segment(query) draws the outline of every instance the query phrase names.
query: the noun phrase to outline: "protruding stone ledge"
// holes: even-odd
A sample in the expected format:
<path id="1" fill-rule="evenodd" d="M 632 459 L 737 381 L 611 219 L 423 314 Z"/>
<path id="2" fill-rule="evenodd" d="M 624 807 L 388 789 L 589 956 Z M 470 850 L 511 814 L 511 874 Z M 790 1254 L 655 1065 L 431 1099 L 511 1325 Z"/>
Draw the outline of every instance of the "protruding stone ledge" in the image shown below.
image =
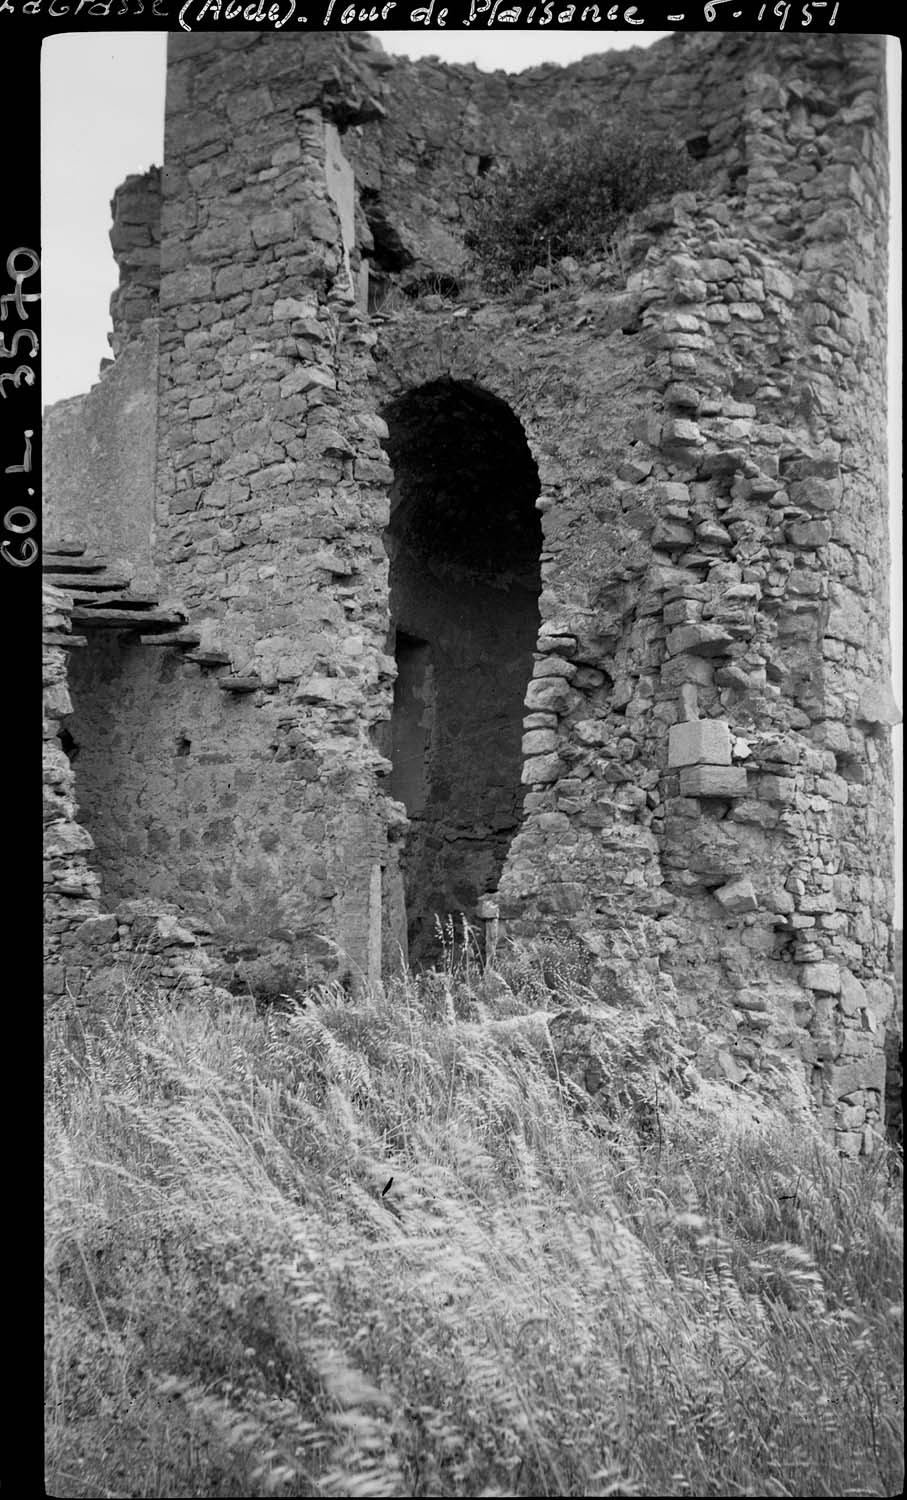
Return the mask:
<path id="1" fill-rule="evenodd" d="M 903 716 L 895 701 L 890 684 L 887 683 L 868 685 L 861 694 L 857 709 L 858 720 L 871 726 L 880 725 L 892 728 L 903 722 Z"/>
<path id="2" fill-rule="evenodd" d="M 85 549 L 74 542 L 57 544 L 45 549 L 42 554 L 42 572 L 47 574 L 90 575 L 105 572 L 108 566 L 108 558 L 99 554 L 90 556 L 86 554 Z M 67 577 L 67 585 L 72 581 Z"/>
<path id="3" fill-rule="evenodd" d="M 86 636 L 67 634 L 61 631 L 45 630 L 42 637 L 44 645 L 50 647 L 55 646 L 67 649 L 84 646 L 88 643 Z"/>
<path id="4" fill-rule="evenodd" d="M 745 796 L 747 791 L 747 771 L 741 767 L 705 765 L 685 767 L 680 773 L 680 792 L 682 797 L 731 799 Z"/>
<path id="5" fill-rule="evenodd" d="M 214 649 L 203 649 L 187 651 L 185 659 L 205 668 L 217 668 L 230 665 L 232 660 L 228 654 Z"/>
<path id="6" fill-rule="evenodd" d="M 689 654 L 708 658 L 724 655 L 735 638 L 720 625 L 691 623 L 679 626 L 668 633 L 666 644 L 669 655 Z"/>
<path id="7" fill-rule="evenodd" d="M 183 613 L 167 610 L 92 607 L 77 604 L 72 613 L 73 623 L 85 628 L 103 628 L 117 630 L 140 630 L 150 634 L 158 629 L 168 633 L 186 621 Z"/>
<path id="8" fill-rule="evenodd" d="M 152 635 L 140 635 L 139 640 L 141 645 L 151 645 L 165 647 L 172 647 L 189 650 L 200 645 L 201 635 L 197 630 L 187 627 L 178 630 L 162 632 Z"/>

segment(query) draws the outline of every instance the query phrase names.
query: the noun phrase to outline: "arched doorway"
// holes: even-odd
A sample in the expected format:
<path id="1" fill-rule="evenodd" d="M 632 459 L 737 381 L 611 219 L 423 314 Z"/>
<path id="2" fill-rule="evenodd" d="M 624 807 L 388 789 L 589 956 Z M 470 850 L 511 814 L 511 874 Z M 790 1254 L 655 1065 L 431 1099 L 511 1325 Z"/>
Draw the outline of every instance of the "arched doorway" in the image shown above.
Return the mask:
<path id="1" fill-rule="evenodd" d="M 539 627 L 541 525 L 535 502 L 540 490 L 538 472 L 519 421 L 508 404 L 476 385 L 440 378 L 394 400 L 383 413 L 389 429 L 386 445 L 395 474 L 385 543 L 390 559 L 390 616 L 398 670 L 390 735 L 391 793 L 405 804 L 411 823 L 403 858 L 410 962 L 420 964 L 437 957 L 436 919 L 462 913 L 472 917 L 479 896 L 496 888 L 507 850 L 522 816 L 521 751 L 523 704 Z"/>

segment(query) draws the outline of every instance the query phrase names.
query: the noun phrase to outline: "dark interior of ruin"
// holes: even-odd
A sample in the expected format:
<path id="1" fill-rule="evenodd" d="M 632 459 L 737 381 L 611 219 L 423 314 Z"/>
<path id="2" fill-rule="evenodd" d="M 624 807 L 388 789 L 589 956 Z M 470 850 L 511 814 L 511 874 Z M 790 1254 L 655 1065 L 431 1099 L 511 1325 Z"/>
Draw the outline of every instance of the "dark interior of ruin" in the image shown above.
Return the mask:
<path id="1" fill-rule="evenodd" d="M 539 626 L 541 523 L 534 504 L 540 490 L 538 473 L 520 423 L 506 403 L 475 385 L 439 379 L 407 393 L 384 409 L 390 433 L 386 444 L 395 475 L 385 544 L 390 558 L 390 612 L 398 671 L 391 728 L 391 795 L 403 802 L 411 821 L 404 857 L 409 955 L 414 964 L 435 961 L 439 951 L 437 923 L 462 914 L 471 919 L 479 897 L 496 889 L 506 852 L 521 819 L 523 792 L 520 780 L 523 703 Z"/>

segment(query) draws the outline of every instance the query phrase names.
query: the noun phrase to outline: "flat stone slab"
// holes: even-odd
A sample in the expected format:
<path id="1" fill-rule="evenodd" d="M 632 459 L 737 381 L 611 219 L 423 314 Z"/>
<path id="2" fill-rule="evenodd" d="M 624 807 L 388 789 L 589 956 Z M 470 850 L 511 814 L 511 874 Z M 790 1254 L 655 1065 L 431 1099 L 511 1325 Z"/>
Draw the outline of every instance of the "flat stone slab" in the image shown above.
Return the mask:
<path id="1" fill-rule="evenodd" d="M 165 631 L 149 636 L 140 635 L 140 644 L 150 644 L 158 646 L 172 646 L 182 648 L 187 650 L 199 646 L 201 639 L 199 632 L 188 627 L 180 630 Z"/>
<path id="2" fill-rule="evenodd" d="M 84 544 L 74 540 L 56 537 L 46 543 L 42 556 L 46 559 L 59 556 L 65 558 L 83 556 L 86 550 Z"/>
<path id="3" fill-rule="evenodd" d="M 131 611 L 143 611 L 159 609 L 159 599 L 150 595 L 133 595 L 121 589 L 114 589 L 109 591 L 84 593 L 80 590 L 74 591 L 71 597 L 77 607 L 94 612 L 115 609 L 123 609 Z"/>
<path id="4" fill-rule="evenodd" d="M 130 580 L 128 577 L 108 574 L 105 569 L 96 573 L 72 574 L 67 573 L 63 586 L 75 595 L 85 592 L 93 594 L 107 592 L 113 594 L 129 589 Z M 56 571 L 45 568 L 45 572 Z"/>
<path id="5" fill-rule="evenodd" d="M 150 633 L 158 630 L 173 630 L 185 622 L 182 617 L 169 612 L 141 609 L 98 608 L 79 605 L 73 610 L 72 620 L 83 628 L 92 627 L 96 628 L 123 629 L 136 628 Z"/>
<path id="6" fill-rule="evenodd" d="M 93 557 L 85 556 L 83 551 L 77 555 L 68 553 L 50 553 L 44 552 L 42 556 L 42 571 L 52 573 L 56 572 L 75 573 L 83 572 L 94 573 L 104 570 L 108 565 L 108 559 L 97 555 Z"/>
<path id="7" fill-rule="evenodd" d="M 202 666 L 215 667 L 230 665 L 231 657 L 225 653 L 213 649 L 209 650 L 188 650 L 185 658 Z"/>
<path id="8" fill-rule="evenodd" d="M 86 642 L 86 637 L 49 629 L 43 632 L 43 641 L 46 646 L 60 646 L 68 649 L 72 647 L 84 646 Z"/>

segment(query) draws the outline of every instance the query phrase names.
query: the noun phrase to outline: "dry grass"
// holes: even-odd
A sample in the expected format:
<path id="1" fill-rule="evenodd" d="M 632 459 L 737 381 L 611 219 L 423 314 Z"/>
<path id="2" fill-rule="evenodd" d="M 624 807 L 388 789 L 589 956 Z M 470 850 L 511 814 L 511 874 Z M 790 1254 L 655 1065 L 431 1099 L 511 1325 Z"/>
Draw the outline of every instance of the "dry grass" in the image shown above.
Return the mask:
<path id="1" fill-rule="evenodd" d="M 631 214 L 655 201 L 665 201 L 678 192 L 694 189 L 703 178 L 681 144 L 670 135 L 654 131 L 640 118 L 621 114 L 620 119 L 576 118 L 571 125 L 531 143 L 524 159 L 502 163 L 477 185 L 472 213 L 466 226 L 465 241 L 477 268 L 492 287 L 509 286 L 535 267 L 549 265 L 564 257 L 600 257 Z"/>
<path id="2" fill-rule="evenodd" d="M 736 1119 L 731 1093 L 703 1090 L 681 1108 L 666 1095 L 658 1141 L 639 1133 L 629 1112 L 591 1131 L 554 1075 L 544 1016 L 545 979 L 524 966 L 506 982 L 447 971 L 357 1000 L 323 989 L 294 1011 L 258 1015 L 252 1002 L 216 1007 L 127 994 L 117 1014 L 87 1030 L 58 1011 L 47 1025 L 47 1489 L 57 1496 L 438 1495 L 886 1495 L 899 1492 L 901 1472 L 902 1342 L 900 1193 L 882 1166 L 844 1167 L 819 1144 L 773 1120 L 759 1126 Z"/>

